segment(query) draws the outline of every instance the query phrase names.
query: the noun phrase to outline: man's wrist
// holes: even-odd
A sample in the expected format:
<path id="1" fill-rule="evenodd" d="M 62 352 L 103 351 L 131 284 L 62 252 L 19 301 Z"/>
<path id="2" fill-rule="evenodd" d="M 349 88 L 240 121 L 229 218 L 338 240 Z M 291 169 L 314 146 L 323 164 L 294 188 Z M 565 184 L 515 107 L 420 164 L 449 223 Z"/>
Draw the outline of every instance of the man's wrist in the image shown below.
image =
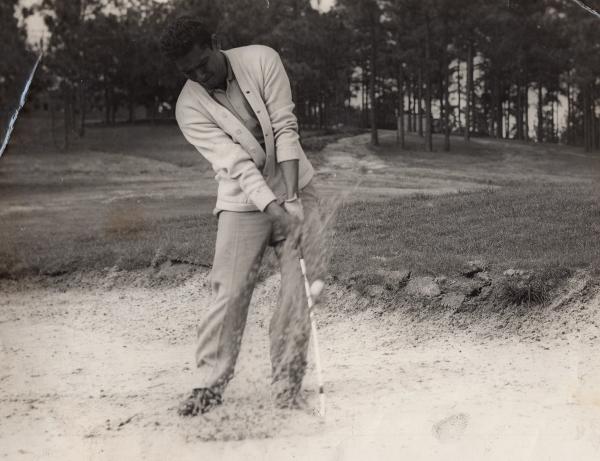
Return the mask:
<path id="1" fill-rule="evenodd" d="M 292 194 L 288 194 L 288 198 L 283 202 L 287 203 L 292 203 L 300 200 L 297 193 L 296 192 Z"/>
<path id="2" fill-rule="evenodd" d="M 286 213 L 284 209 L 278 204 L 276 200 L 274 200 L 268 204 L 264 211 L 267 214 L 273 217 L 277 217 L 282 215 Z"/>

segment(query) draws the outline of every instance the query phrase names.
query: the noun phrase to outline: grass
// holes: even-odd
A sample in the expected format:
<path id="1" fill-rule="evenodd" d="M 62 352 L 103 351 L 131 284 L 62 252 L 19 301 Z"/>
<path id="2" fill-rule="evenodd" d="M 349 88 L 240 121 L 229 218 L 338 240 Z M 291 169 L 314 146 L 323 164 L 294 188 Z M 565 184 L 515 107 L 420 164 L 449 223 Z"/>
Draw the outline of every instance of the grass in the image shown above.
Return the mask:
<path id="1" fill-rule="evenodd" d="M 496 299 L 507 305 L 535 305 L 544 304 L 550 301 L 553 291 L 568 277 L 572 275 L 572 271 L 568 268 L 556 266 L 551 266 L 518 277 L 512 276 L 506 276 L 500 279 L 496 292 Z"/>
<path id="2" fill-rule="evenodd" d="M 100 229 L 93 226 L 85 230 L 75 226 L 48 226 L 17 233 L 0 243 L 0 277 L 17 278 L 28 275 L 59 275 L 84 270 L 100 270 L 113 267 L 123 270 L 133 270 L 158 265 L 167 260 L 182 262 L 200 266 L 209 266 L 212 260 L 214 239 L 216 232 L 216 219 L 210 215 L 191 215 L 155 220 L 144 220 L 134 221 L 135 217 L 127 223 L 122 223 Z"/>
<path id="3" fill-rule="evenodd" d="M 73 197 L 75 206 L 56 209 L 12 212 L 8 220 L 0 215 L 0 277 L 16 278 L 31 275 L 54 275 L 116 266 L 126 270 L 156 266 L 167 259 L 205 266 L 212 262 L 216 223 L 211 213 L 214 198 L 206 195 L 182 196 L 170 195 L 163 199 L 138 194 L 132 198 L 114 197 L 124 188 L 143 185 L 152 193 L 156 184 L 139 171 L 119 171 L 122 154 L 161 161 L 149 164 L 152 176 L 179 187 L 183 177 L 192 181 L 209 167 L 197 152 L 185 143 L 175 126 L 90 128 L 86 137 L 74 145 L 74 152 L 62 154 L 35 142 L 25 143 L 2 159 L 0 166 L 0 203 L 39 203 L 38 197 L 48 195 L 60 201 Z M 409 269 L 413 274 L 454 275 L 470 260 L 481 259 L 497 274 L 508 268 L 531 270 L 540 275 L 524 285 L 506 280 L 505 297 L 519 301 L 532 296 L 541 296 L 576 268 L 598 269 L 600 264 L 600 189 L 592 181 L 543 183 L 506 182 L 502 188 L 440 196 L 415 195 L 378 202 L 357 202 L 344 205 L 338 210 L 328 246 L 331 275 L 342 281 L 358 278 L 369 285 L 386 282 L 379 271 Z M 500 161 L 506 146 L 487 143 L 481 146 L 474 142 L 463 151 L 461 144 L 451 153 L 401 153 L 393 146 L 385 146 L 374 153 L 391 161 L 417 162 L 437 174 L 448 175 L 448 164 L 460 171 L 483 159 Z M 315 133 L 306 137 L 305 144 L 313 147 L 312 159 L 320 157 L 317 152 L 324 144 L 347 134 Z M 549 165 L 543 154 L 544 150 L 526 144 L 528 162 L 533 154 L 539 164 Z M 83 159 L 90 162 L 90 170 L 75 171 L 69 176 L 68 168 Z M 565 156 L 565 176 L 573 174 L 566 167 L 580 157 Z M 578 169 L 594 167 L 593 159 L 585 159 Z M 116 176 L 106 176 L 103 169 L 111 164 Z M 512 155 L 517 161 L 520 145 L 514 144 Z M 551 155 L 563 161 L 557 146 Z M 175 167 L 162 171 L 162 162 L 169 163 Z M 272 270 L 272 258 L 267 257 L 267 271 Z M 132 183 L 122 179 L 131 175 Z"/>
<path id="4" fill-rule="evenodd" d="M 355 203 L 342 207 L 338 213 L 332 250 L 331 273 L 341 279 L 347 278 L 356 273 L 372 274 L 381 269 L 391 270 L 410 269 L 416 274 L 447 275 L 456 274 L 470 260 L 482 260 L 497 272 L 510 268 L 541 270 L 547 268 L 598 268 L 600 264 L 600 190 L 592 185 L 523 185 L 507 188 L 433 197 L 417 196 L 396 199 L 381 203 Z"/>
<path id="5" fill-rule="evenodd" d="M 543 271 L 556 270 L 543 279 L 554 279 L 568 275 L 567 269 L 600 267 L 600 192 L 592 186 L 528 186 L 433 197 L 415 196 L 376 203 L 354 203 L 339 208 L 330 248 L 330 273 L 342 282 L 360 274 L 376 281 L 377 271 L 407 269 L 415 274 L 448 275 L 457 274 L 468 260 L 481 259 L 498 273 L 509 268 Z M 100 227 L 80 226 L 64 221 L 19 232 L 17 228 L 3 225 L 5 236 L 0 244 L 0 275 L 13 277 L 29 274 L 55 274 L 116 266 L 122 269 L 132 269 L 148 267 L 169 259 L 207 266 L 212 260 L 216 221 L 210 214 L 196 214 L 184 209 L 180 215 L 158 219 L 137 216 L 125 210 L 120 216 L 114 215 Z M 507 298 L 522 299 L 526 287 L 518 285 L 506 285 Z M 532 279 L 532 286 L 539 286 L 541 291 L 545 290 L 543 283 Z"/>

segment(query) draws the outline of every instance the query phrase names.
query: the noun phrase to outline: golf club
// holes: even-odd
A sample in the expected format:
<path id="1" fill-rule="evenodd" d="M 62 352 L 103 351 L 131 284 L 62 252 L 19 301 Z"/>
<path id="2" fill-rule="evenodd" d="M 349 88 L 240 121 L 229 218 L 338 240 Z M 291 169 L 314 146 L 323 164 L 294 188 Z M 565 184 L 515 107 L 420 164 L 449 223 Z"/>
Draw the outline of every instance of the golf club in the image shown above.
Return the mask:
<path id="1" fill-rule="evenodd" d="M 311 324 L 311 332 L 313 340 L 315 361 L 319 393 L 319 402 L 320 400 L 319 414 L 321 417 L 325 417 L 325 398 L 322 373 L 320 353 L 316 323 L 313 310 L 314 305 L 311 287 L 306 274 L 306 265 L 302 254 L 300 257 L 300 264 L 303 276 L 309 311 L 309 316 Z M 315 294 L 320 294 L 323 284 L 320 280 L 315 281 Z M 320 293 L 316 293 L 317 289 Z"/>

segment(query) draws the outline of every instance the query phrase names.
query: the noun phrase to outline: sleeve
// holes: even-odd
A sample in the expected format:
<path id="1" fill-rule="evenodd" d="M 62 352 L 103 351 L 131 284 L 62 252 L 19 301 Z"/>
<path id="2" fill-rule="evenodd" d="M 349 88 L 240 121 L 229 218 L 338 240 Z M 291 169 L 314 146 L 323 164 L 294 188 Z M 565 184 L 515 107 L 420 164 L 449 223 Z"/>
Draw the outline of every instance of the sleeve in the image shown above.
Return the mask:
<path id="1" fill-rule="evenodd" d="M 232 140 L 219 126 L 193 107 L 178 103 L 176 109 L 176 118 L 179 126 L 186 140 L 194 146 L 210 163 L 216 174 L 217 180 L 223 178 L 238 180 L 242 190 L 259 210 L 263 211 L 276 197 L 268 185 L 249 154 L 237 143 Z"/>
<path id="2" fill-rule="evenodd" d="M 270 117 L 274 135 L 276 159 L 278 163 L 289 160 L 299 160 L 302 149 L 299 142 L 298 127 L 297 119 L 293 112 L 294 106 L 290 84 L 288 77 L 280 57 L 276 51 L 269 49 L 270 53 L 267 54 L 267 61 L 265 67 L 265 90 L 264 94 L 265 104 Z"/>

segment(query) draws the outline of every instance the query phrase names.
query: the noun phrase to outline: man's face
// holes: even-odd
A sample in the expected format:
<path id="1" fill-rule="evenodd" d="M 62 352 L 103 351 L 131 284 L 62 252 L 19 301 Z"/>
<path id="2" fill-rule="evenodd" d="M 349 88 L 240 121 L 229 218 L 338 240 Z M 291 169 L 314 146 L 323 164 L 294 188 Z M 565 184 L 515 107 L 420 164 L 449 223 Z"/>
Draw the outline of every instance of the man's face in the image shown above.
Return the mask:
<path id="1" fill-rule="evenodd" d="M 220 87 L 224 88 L 227 75 L 227 69 L 224 55 L 219 51 L 210 47 L 203 47 L 196 45 L 189 53 L 175 61 L 178 68 L 189 79 L 198 83 L 208 90 L 212 90 Z"/>

